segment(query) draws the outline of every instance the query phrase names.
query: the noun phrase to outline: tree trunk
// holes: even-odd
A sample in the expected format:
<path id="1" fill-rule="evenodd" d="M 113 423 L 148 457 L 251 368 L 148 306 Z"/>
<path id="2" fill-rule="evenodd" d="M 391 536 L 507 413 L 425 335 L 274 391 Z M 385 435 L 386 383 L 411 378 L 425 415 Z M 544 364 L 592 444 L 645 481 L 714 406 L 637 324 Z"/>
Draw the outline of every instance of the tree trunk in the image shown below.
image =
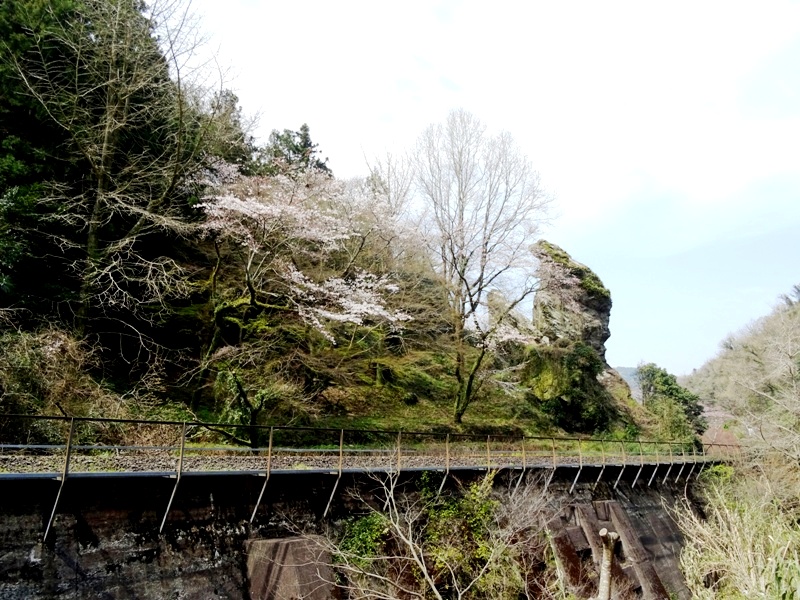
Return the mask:
<path id="1" fill-rule="evenodd" d="M 596 600 L 610 600 L 611 596 L 611 571 L 615 544 L 619 538 L 619 534 L 615 532 L 610 532 L 605 528 L 600 530 L 599 534 L 603 544 L 603 551 L 600 578 Z"/>

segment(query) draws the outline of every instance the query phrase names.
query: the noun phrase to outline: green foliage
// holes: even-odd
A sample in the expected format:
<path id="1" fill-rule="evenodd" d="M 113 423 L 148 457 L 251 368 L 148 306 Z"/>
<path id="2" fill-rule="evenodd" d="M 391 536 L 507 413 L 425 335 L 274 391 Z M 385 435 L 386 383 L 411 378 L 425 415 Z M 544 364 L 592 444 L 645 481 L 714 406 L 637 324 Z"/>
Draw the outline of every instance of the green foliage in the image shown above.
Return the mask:
<path id="1" fill-rule="evenodd" d="M 386 356 L 374 361 L 376 375 L 375 379 L 376 385 L 385 385 L 397 393 L 408 404 L 416 404 L 421 398 L 435 401 L 446 400 L 452 393 L 452 384 L 447 377 L 443 377 L 441 366 L 429 360 L 430 356 L 420 353 L 416 353 L 410 356 L 398 358 Z"/>
<path id="2" fill-rule="evenodd" d="M 664 437 L 671 439 L 679 439 L 689 437 L 693 434 L 702 434 L 707 427 L 707 422 L 702 415 L 703 409 L 698 396 L 678 384 L 675 376 L 670 374 L 665 370 L 652 363 L 639 365 L 636 375 L 641 389 L 644 406 L 656 416 L 661 426 L 661 432 Z"/>
<path id="3" fill-rule="evenodd" d="M 290 173 L 294 170 L 314 169 L 332 175 L 331 171 L 327 164 L 327 157 L 324 161 L 319 158 L 318 144 L 312 142 L 308 124 L 302 124 L 298 132 L 286 128 L 281 132 L 273 130 L 265 147 L 259 150 L 258 162 L 249 169 L 259 174 L 268 175 L 276 175 L 282 173 Z"/>
<path id="4" fill-rule="evenodd" d="M 700 477 L 706 485 L 726 485 L 731 483 L 735 474 L 735 470 L 733 466 L 724 464 L 715 464 L 703 470 Z"/>
<path id="5" fill-rule="evenodd" d="M 0 332 L 0 414 L 42 414 L 58 416 L 97 417 L 129 417 L 136 404 L 134 396 L 122 404 L 121 399 L 91 377 L 87 371 L 97 359 L 89 348 L 64 331 L 53 329 L 47 329 L 35 333 L 14 331 Z M 21 420 L 0 425 L 6 439 L 18 439 L 30 442 L 45 441 L 63 442 L 65 435 L 64 427 L 58 423 Z M 87 430 L 79 432 L 79 439 L 85 441 L 111 439 Z"/>
<path id="6" fill-rule="evenodd" d="M 535 346 L 530 349 L 522 377 L 523 384 L 529 388 L 533 399 L 552 419 L 553 424 L 568 431 L 591 433 L 606 430 L 618 415 L 611 396 L 596 378 L 603 370 L 603 362 L 591 347 L 581 342 L 559 346 Z"/>
<path id="7" fill-rule="evenodd" d="M 362 568 L 366 568 L 369 559 L 376 557 L 388 538 L 389 529 L 386 519 L 381 513 L 374 512 L 365 516 L 353 518 L 345 523 L 343 535 L 340 542 L 340 548 L 342 552 L 352 555 L 355 562 Z"/>
<path id="8" fill-rule="evenodd" d="M 368 589 L 383 589 L 388 597 L 396 597 L 395 584 L 421 597 L 452 598 L 457 592 L 463 600 L 485 598 L 514 600 L 528 592 L 528 578 L 532 567 L 543 569 L 544 557 L 538 554 L 545 546 L 541 529 L 546 508 L 534 499 L 536 488 L 518 492 L 521 496 L 512 498 L 513 493 L 499 493 L 493 489 L 494 472 L 484 478 L 458 490 L 440 490 L 429 474 L 422 475 L 415 492 L 388 484 L 383 489 L 389 495 L 386 513 L 375 511 L 364 517 L 347 521 L 337 546 L 338 552 L 336 559 L 349 585 L 363 593 Z"/>

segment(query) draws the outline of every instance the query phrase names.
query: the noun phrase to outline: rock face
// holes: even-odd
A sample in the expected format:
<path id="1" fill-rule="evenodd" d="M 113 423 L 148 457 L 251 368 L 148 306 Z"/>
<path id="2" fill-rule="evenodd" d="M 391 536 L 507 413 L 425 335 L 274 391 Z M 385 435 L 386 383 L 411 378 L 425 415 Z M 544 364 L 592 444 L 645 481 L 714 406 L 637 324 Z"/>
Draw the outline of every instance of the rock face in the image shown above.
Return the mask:
<path id="1" fill-rule="evenodd" d="M 554 244 L 541 240 L 534 245 L 534 252 L 541 263 L 536 273 L 541 285 L 534 298 L 533 311 L 533 322 L 542 343 L 555 344 L 558 340 L 581 341 L 595 350 L 600 358 L 605 362 L 605 343 L 610 336 L 609 322 L 612 303 L 610 293 L 596 274 L 586 266 L 572 259 L 568 253 Z"/>
<path id="2" fill-rule="evenodd" d="M 532 248 L 540 262 L 536 274 L 540 284 L 533 303 L 534 344 L 530 346 L 523 374 L 523 382 L 555 425 L 566 431 L 588 433 L 607 430 L 613 424 L 631 426 L 632 421 L 626 407 L 630 400 L 630 389 L 622 378 L 607 364 L 605 343 L 610 336 L 609 322 L 612 303 L 609 291 L 593 271 L 570 257 L 562 248 L 545 241 L 540 241 Z"/>

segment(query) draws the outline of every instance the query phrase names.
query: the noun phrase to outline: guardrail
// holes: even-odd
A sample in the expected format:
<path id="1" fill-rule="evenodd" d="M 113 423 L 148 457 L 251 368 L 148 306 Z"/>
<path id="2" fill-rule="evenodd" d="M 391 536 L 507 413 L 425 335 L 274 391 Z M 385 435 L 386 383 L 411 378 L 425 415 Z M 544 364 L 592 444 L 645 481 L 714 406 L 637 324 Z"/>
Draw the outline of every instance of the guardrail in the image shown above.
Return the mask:
<path id="1" fill-rule="evenodd" d="M 662 465 L 664 482 L 675 472 L 675 481 L 700 472 L 707 461 L 727 461 L 738 457 L 739 446 L 652 440 L 614 440 L 584 437 L 475 435 L 469 434 L 247 425 L 182 421 L 151 421 L 123 419 L 17 415 L 0 415 L 0 477 L 36 476 L 57 478 L 61 483 L 45 536 L 49 531 L 67 477 L 97 473 L 148 474 L 175 478 L 175 485 L 161 525 L 162 529 L 182 476 L 195 473 L 243 473 L 264 477 L 264 482 L 250 521 L 255 517 L 272 474 L 312 470 L 337 476 L 331 495 L 332 500 L 343 472 L 364 471 L 438 470 L 444 472 L 443 484 L 452 469 L 550 469 L 546 487 L 559 467 L 578 468 L 570 490 L 571 494 L 585 466 L 599 468 L 595 487 L 609 467 L 621 467 L 614 484 L 615 489 L 627 467 L 638 468 L 633 483 L 634 487 L 646 465 L 654 467 L 647 483 L 650 487 Z M 250 446 L 220 445 L 218 439 L 246 441 Z M 26 441 L 46 439 L 46 443 Z"/>

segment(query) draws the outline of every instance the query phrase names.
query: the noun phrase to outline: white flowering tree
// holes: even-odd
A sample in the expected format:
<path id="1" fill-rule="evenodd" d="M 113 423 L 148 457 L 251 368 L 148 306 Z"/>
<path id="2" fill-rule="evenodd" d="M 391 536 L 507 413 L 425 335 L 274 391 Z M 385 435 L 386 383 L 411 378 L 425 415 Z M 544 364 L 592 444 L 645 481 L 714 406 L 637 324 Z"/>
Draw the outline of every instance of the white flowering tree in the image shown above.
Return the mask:
<path id="1" fill-rule="evenodd" d="M 298 413 L 306 414 L 314 405 L 302 396 L 309 388 L 291 384 L 299 378 L 296 367 L 286 368 L 294 359 L 304 364 L 311 358 L 298 355 L 297 342 L 291 342 L 292 351 L 274 354 L 265 338 L 276 333 L 275 327 L 298 320 L 322 335 L 331 344 L 337 344 L 337 333 L 361 329 L 398 330 L 409 317 L 388 305 L 387 299 L 399 289 L 378 265 L 371 269 L 391 221 L 383 213 L 386 203 L 372 185 L 338 180 L 315 168 L 271 176 L 240 176 L 223 166 L 216 169 L 213 190 L 199 205 L 205 216 L 202 228 L 207 238 L 213 241 L 217 260 L 211 278 L 216 333 L 205 355 L 202 378 L 211 370 L 217 371 L 217 388 L 242 421 L 255 425 L 260 415 L 279 414 L 284 423 Z"/>
<path id="2" fill-rule="evenodd" d="M 363 325 L 369 322 L 399 325 L 405 318 L 403 314 L 386 308 L 383 295 L 397 290 L 385 275 L 377 276 L 359 269 L 358 258 L 378 220 L 364 214 L 363 208 L 370 204 L 364 193 L 364 188 L 334 179 L 317 170 L 308 170 L 297 176 L 239 177 L 222 185 L 200 205 L 208 217 L 203 227 L 218 245 L 225 242 L 231 245 L 242 276 L 241 293 L 251 308 L 293 311 L 333 341 L 326 327 L 327 322 L 346 322 Z M 222 266 L 218 263 L 214 279 Z"/>

